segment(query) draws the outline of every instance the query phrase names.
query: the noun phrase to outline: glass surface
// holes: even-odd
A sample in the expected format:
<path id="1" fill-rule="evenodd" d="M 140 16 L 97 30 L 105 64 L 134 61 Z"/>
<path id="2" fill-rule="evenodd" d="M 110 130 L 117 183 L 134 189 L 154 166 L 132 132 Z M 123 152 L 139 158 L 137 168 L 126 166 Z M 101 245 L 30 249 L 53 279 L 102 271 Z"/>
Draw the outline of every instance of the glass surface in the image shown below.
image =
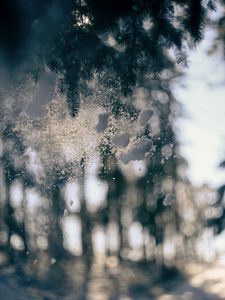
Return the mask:
<path id="1" fill-rule="evenodd" d="M 225 38 L 224 1 L 130 1 L 71 0 L 25 1 L 0 1 L 0 300 L 32 299 L 127 300 L 225 299 L 225 242 L 225 190 L 224 155 L 225 77 L 224 44 Z"/>

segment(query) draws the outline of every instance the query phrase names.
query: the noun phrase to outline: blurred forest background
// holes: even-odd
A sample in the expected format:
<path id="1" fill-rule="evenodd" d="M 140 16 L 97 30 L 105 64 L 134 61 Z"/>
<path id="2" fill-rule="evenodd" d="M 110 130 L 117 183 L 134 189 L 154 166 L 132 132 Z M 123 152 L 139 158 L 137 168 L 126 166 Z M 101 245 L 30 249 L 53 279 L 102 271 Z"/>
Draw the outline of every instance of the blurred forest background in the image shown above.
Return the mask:
<path id="1" fill-rule="evenodd" d="M 224 184 L 217 190 L 206 184 L 200 187 L 194 186 L 187 176 L 188 161 L 182 155 L 180 147 L 178 120 L 185 117 L 185 111 L 174 93 L 174 82 L 179 85 L 188 67 L 188 52 L 200 43 L 208 27 L 215 32 L 215 38 L 207 54 L 212 57 L 224 50 L 225 28 L 224 1 L 176 0 L 124 1 L 79 0 L 17 1 L 10 0 L 0 2 L 0 104 L 0 290 L 2 299 L 127 299 L 218 299 L 195 287 L 192 295 L 189 289 L 177 290 L 184 282 L 190 288 L 190 283 L 185 276 L 193 271 L 191 266 L 205 266 L 224 257 L 225 252 L 224 235 L 225 219 Z M 225 283 L 219 283 L 220 299 L 225 299 Z M 165 293 L 173 294 L 173 288 L 178 294 L 173 298 L 163 297 Z M 221 168 L 225 167 L 225 161 L 221 161 Z"/>

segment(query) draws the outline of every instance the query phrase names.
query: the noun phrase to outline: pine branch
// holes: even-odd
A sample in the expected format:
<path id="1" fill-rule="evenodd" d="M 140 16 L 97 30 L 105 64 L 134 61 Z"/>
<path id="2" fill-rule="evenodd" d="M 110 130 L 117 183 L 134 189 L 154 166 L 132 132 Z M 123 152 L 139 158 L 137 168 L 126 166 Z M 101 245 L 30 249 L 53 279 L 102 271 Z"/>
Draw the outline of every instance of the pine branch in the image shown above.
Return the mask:
<path id="1" fill-rule="evenodd" d="M 206 10 L 203 6 L 202 4 L 202 0 L 192 0 L 190 5 L 186 8 L 186 14 L 184 22 L 183 22 L 185 30 L 190 33 L 190 35 L 194 43 L 199 42 L 203 37 L 204 30 L 205 28 L 205 24 Z"/>

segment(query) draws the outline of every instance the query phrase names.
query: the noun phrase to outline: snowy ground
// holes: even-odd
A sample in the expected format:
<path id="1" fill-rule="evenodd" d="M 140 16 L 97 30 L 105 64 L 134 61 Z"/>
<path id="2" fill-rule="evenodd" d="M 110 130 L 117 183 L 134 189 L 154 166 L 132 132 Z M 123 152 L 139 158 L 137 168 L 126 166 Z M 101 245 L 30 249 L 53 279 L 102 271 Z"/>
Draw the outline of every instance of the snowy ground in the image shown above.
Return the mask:
<path id="1" fill-rule="evenodd" d="M 208 265 L 196 263 L 190 263 L 182 268 L 185 272 L 185 276 L 172 271 L 164 273 L 164 280 L 162 280 L 160 270 L 152 267 L 148 267 L 145 265 L 140 265 L 124 264 L 123 267 L 116 267 L 112 264 L 106 268 L 103 264 L 95 262 L 92 267 L 91 271 L 86 277 L 81 280 L 82 268 L 70 263 L 64 267 L 70 266 L 70 272 L 71 280 L 70 285 L 64 284 L 65 278 L 59 270 L 57 275 L 58 281 L 50 287 L 46 286 L 41 288 L 24 281 L 14 275 L 12 267 L 0 271 L 0 299 L 3 300 L 62 300 L 148 300 L 152 299 L 165 300 L 217 300 L 225 299 L 225 266 L 218 263 Z M 49 283 L 52 278 L 46 279 Z M 57 267 L 54 271 L 57 272 Z"/>

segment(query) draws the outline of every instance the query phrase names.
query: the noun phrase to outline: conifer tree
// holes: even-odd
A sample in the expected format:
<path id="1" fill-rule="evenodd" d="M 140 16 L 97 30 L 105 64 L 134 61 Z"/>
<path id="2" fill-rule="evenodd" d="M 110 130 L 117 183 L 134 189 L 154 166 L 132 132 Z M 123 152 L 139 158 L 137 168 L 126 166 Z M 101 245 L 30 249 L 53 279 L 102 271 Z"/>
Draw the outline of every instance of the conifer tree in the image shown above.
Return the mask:
<path id="1" fill-rule="evenodd" d="M 111 1 L 92 0 L 80 1 L 69 0 L 27 1 L 11 1 L 5 0 L 0 2 L 1 19 L 0 45 L 1 55 L 11 71 L 16 69 L 22 63 L 27 62 L 31 66 L 34 61 L 34 57 L 38 57 L 38 67 L 34 63 L 33 68 L 38 68 L 43 64 L 47 65 L 52 71 L 61 76 L 67 97 L 68 106 L 72 116 L 78 115 L 79 107 L 80 79 L 92 77 L 96 73 L 113 71 L 120 81 L 124 95 L 129 95 L 136 83 L 138 72 L 153 74 L 158 74 L 171 65 L 166 52 L 172 48 L 178 63 L 185 64 L 186 60 L 185 51 L 187 44 L 195 44 L 202 39 L 208 11 L 215 9 L 214 1 L 190 0 L 141 0 Z"/>

